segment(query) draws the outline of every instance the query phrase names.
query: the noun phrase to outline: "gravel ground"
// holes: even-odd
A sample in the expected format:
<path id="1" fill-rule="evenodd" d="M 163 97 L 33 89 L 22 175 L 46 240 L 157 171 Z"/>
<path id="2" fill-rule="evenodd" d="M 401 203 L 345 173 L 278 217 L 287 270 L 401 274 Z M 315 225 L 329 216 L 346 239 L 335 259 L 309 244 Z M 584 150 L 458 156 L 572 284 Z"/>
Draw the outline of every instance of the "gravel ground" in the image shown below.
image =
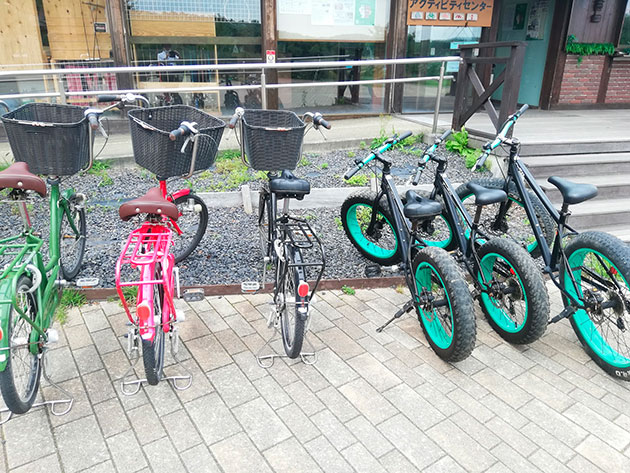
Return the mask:
<path id="1" fill-rule="evenodd" d="M 157 183 L 149 172 L 138 168 L 116 168 L 65 178 L 61 189 L 71 187 L 88 195 L 87 217 L 88 245 L 80 277 L 95 276 L 101 278 L 101 287 L 112 287 L 114 283 L 114 266 L 129 233 L 138 223 L 119 221 L 117 209 L 121 202 L 140 195 Z M 262 268 L 258 235 L 255 217 L 244 213 L 242 208 L 211 208 L 207 232 L 199 246 L 189 258 L 180 264 L 181 280 L 184 285 L 238 283 L 259 278 Z M 323 242 L 327 257 L 326 278 L 346 278 L 363 276 L 367 260 L 361 257 L 348 240 L 338 222 L 339 208 L 294 211 L 295 215 L 307 218 Z M 338 187 L 346 184 L 340 177 L 352 163 L 354 154 L 362 157 L 367 151 L 332 151 L 321 155 L 307 154 L 295 172 L 299 177 L 307 177 L 313 187 Z M 212 171 L 202 173 L 186 183 L 169 182 L 169 188 L 175 189 L 190 183 L 197 192 L 219 190 L 221 182 L 225 191 L 226 176 L 237 174 L 242 170 L 237 168 L 220 175 Z M 414 171 L 418 156 L 394 150 L 386 155 L 394 164 L 393 174 L 397 183 L 405 183 Z M 34 227 L 41 230 L 44 240 L 48 238 L 48 209 L 44 199 L 34 198 L 30 205 Z M 448 176 L 456 183 L 471 179 L 472 173 L 465 168 L 462 157 L 441 150 L 449 156 Z M 20 224 L 19 213 L 10 205 L 0 205 L 0 228 L 11 228 Z M 434 175 L 433 165 L 429 164 L 422 177 L 422 183 L 431 183 Z M 259 182 L 253 181 L 252 188 L 258 188 Z M 234 190 L 239 189 L 243 182 L 234 185 Z"/>

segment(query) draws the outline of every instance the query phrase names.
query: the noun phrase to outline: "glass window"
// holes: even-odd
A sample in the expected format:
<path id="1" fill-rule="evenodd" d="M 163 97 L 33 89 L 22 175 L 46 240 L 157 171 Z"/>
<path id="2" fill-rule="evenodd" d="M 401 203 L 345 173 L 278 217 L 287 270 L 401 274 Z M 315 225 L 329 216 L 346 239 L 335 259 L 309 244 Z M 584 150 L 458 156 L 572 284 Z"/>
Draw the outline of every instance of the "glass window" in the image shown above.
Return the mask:
<path id="1" fill-rule="evenodd" d="M 625 52 L 630 54 L 630 1 L 626 8 L 623 24 L 621 36 L 619 44 L 620 46 Z"/>

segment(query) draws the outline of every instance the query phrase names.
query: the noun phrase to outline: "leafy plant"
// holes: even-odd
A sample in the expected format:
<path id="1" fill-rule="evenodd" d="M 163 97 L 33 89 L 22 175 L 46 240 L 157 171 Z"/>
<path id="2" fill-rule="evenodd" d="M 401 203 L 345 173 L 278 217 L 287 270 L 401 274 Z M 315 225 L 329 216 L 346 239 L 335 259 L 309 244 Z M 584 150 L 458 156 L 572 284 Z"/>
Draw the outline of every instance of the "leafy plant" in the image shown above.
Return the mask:
<path id="1" fill-rule="evenodd" d="M 356 152 L 352 151 L 348 151 L 347 153 L 347 157 L 350 158 L 354 158 L 356 156 Z"/>
<path id="2" fill-rule="evenodd" d="M 369 181 L 369 179 L 367 175 L 363 174 L 357 174 L 346 181 L 347 184 L 354 187 L 361 187 L 366 186 Z"/>
<path id="3" fill-rule="evenodd" d="M 361 141 L 359 145 L 359 149 L 361 150 L 365 150 L 367 147 L 367 145 L 365 141 Z"/>
<path id="4" fill-rule="evenodd" d="M 322 170 L 328 169 L 329 168 L 329 164 L 327 163 L 322 163 L 320 167 L 321 167 Z"/>
<path id="5" fill-rule="evenodd" d="M 111 161 L 109 160 L 95 160 L 92 165 L 92 167 L 86 172 L 89 174 L 96 175 L 100 175 L 106 170 L 111 168 Z"/>
<path id="6" fill-rule="evenodd" d="M 344 294 L 349 295 L 355 295 L 356 292 L 354 288 L 350 287 L 351 286 L 344 285 L 341 289 Z"/>
<path id="7" fill-rule="evenodd" d="M 582 64 L 583 56 L 594 55 L 607 55 L 612 56 L 615 52 L 615 47 L 613 43 L 586 43 L 576 42 L 577 39 L 575 35 L 568 35 L 565 51 L 568 53 L 577 55 L 577 64 Z"/>
<path id="8" fill-rule="evenodd" d="M 217 154 L 216 161 L 223 161 L 227 160 L 240 159 L 241 155 L 240 150 L 238 149 L 227 149 L 229 150 L 225 150 L 221 151 Z"/>
<path id="9" fill-rule="evenodd" d="M 450 151 L 455 152 L 464 157 L 466 167 L 470 169 L 474 166 L 482 151 L 468 146 L 469 140 L 469 136 L 467 131 L 463 126 L 461 131 L 451 133 L 449 140 L 445 144 L 445 148 Z M 486 170 L 490 166 L 488 161 L 485 166 Z"/>
<path id="10" fill-rule="evenodd" d="M 307 158 L 306 156 L 302 156 L 298 164 L 298 166 L 303 167 L 310 165 L 311 163 Z"/>
<path id="11" fill-rule="evenodd" d="M 343 229 L 343 225 L 342 221 L 340 217 L 334 217 L 334 220 L 338 229 L 341 230 Z"/>

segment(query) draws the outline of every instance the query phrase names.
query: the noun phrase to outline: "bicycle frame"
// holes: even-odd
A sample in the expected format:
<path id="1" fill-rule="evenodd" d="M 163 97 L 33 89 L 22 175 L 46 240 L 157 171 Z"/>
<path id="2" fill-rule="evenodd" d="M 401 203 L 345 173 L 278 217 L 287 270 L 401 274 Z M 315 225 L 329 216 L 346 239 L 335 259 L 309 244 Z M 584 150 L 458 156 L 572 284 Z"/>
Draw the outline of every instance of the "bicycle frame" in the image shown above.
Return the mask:
<path id="1" fill-rule="evenodd" d="M 22 234 L 0 240 L 0 255 L 15 255 L 15 257 L 0 274 L 0 326 L 3 334 L 8 333 L 9 314 L 12 307 L 33 328 L 29 341 L 30 349 L 33 354 L 38 354 L 41 339 L 47 341 L 46 331 L 51 324 L 54 313 L 59 301 L 58 278 L 60 271 L 60 228 L 62 219 L 65 212 L 74 231 L 78 232 L 70 213 L 68 200 L 74 193 L 71 189 L 60 193 L 59 187 L 60 183 L 59 178 L 50 178 L 47 182 L 51 185 L 49 201 L 50 231 L 49 248 L 49 261 L 45 266 L 40 251 L 44 241 L 34 234 L 32 229 L 26 201 L 22 200 L 10 201 L 19 205 L 24 227 Z M 22 275 L 27 275 L 33 279 L 34 292 L 38 310 L 33 321 L 17 305 L 17 282 Z M 10 349 L 8 336 L 0 338 L 0 371 L 5 370 L 8 359 L 4 352 Z M 24 243 L 18 242 L 24 238 Z"/>
<path id="2" fill-rule="evenodd" d="M 116 264 L 115 273 L 116 289 L 129 320 L 133 324 L 139 327 L 139 334 L 143 340 L 153 340 L 159 325 L 165 333 L 170 332 L 170 323 L 176 321 L 176 312 L 174 304 L 174 257 L 170 251 L 172 244 L 172 230 L 161 222 L 148 219 L 139 228 L 131 232 Z M 163 286 L 163 295 L 162 319 L 157 326 L 154 316 L 155 311 L 153 293 L 153 286 L 158 284 Z M 136 317 L 133 316 L 123 292 L 123 287 L 138 287 L 136 302 Z M 140 275 L 138 280 L 122 281 L 121 274 L 122 269 L 125 265 L 129 265 L 133 268 L 138 268 Z M 161 267 L 162 279 L 155 279 L 155 270 L 159 264 Z"/>
<path id="3" fill-rule="evenodd" d="M 174 202 L 178 198 L 182 196 L 186 196 L 191 193 L 191 189 L 181 189 L 177 191 L 172 194 L 168 193 L 166 180 L 159 180 L 159 187 L 162 193 L 162 197 L 170 202 Z M 168 223 L 178 235 L 182 235 L 183 232 L 175 220 L 167 217 L 163 217 L 163 220 L 168 222 Z"/>

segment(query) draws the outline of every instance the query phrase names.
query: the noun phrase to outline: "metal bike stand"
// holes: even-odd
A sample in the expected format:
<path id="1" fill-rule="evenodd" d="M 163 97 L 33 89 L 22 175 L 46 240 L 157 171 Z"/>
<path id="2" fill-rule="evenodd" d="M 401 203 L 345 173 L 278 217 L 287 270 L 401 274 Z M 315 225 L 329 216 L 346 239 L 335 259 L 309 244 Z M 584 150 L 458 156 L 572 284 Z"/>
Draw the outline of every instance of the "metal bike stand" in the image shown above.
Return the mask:
<path id="1" fill-rule="evenodd" d="M 265 355 L 261 354 L 267 346 L 271 347 L 271 342 L 275 340 L 277 334 L 279 334 L 279 318 L 275 309 L 271 309 L 271 312 L 267 324 L 270 329 L 273 325 L 274 330 L 263 346 L 259 349 L 255 356 L 259 366 L 263 368 L 268 369 L 272 367 L 276 358 L 290 358 L 285 354 L 273 353 Z M 310 320 L 309 318 L 307 327 L 305 328 L 303 341 L 306 343 L 311 351 L 307 352 L 301 352 L 300 355 L 302 362 L 308 365 L 314 365 L 317 361 L 317 354 L 313 345 L 307 337 Z M 271 361 L 269 363 L 265 362 L 269 360 Z"/>
<path id="2" fill-rule="evenodd" d="M 74 398 L 68 391 L 52 381 L 48 373 L 46 353 L 48 348 L 44 347 L 41 357 L 43 367 L 42 374 L 45 380 L 50 386 L 63 394 L 68 399 L 58 399 L 34 403 L 30 409 L 48 406 L 50 413 L 56 416 L 62 416 L 68 413 L 72 409 L 74 402 Z M 0 409 L 0 425 L 1 425 L 7 422 L 13 417 L 13 413 L 8 408 Z M 58 411 L 54 408 L 61 405 L 68 405 L 65 409 Z M 6 417 L 4 415 L 8 413 Z"/>
<path id="3" fill-rule="evenodd" d="M 140 350 L 138 344 L 138 336 L 135 326 L 130 326 L 128 330 L 128 351 L 132 364 L 121 378 L 121 392 L 128 397 L 138 393 L 143 384 L 147 382 L 146 378 L 137 378 L 128 380 L 134 373 L 134 369 L 140 358 Z M 179 349 L 179 339 L 178 328 L 174 327 L 171 337 L 171 344 L 170 349 L 171 355 L 178 366 L 188 374 L 182 375 L 165 376 L 163 368 L 159 381 L 169 381 L 172 386 L 177 390 L 182 391 L 188 389 L 192 384 L 193 375 L 182 363 L 177 356 Z M 132 390 L 126 390 L 130 386 L 136 387 Z M 183 380 L 187 381 L 183 384 L 177 384 Z"/>

